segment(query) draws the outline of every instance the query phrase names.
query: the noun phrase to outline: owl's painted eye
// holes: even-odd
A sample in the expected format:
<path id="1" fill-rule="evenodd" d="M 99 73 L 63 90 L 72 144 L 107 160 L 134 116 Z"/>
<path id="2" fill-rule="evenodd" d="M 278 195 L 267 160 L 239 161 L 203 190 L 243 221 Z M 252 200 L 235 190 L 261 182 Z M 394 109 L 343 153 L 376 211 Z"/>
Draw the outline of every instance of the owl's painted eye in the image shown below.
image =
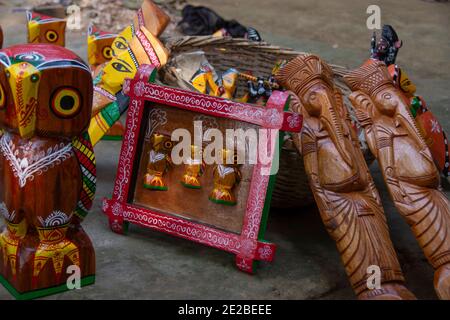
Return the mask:
<path id="1" fill-rule="evenodd" d="M 50 30 L 46 32 L 45 35 L 46 40 L 50 42 L 51 43 L 56 42 L 58 40 L 58 36 L 57 32 L 54 31 L 54 30 Z"/>
<path id="2" fill-rule="evenodd" d="M 118 62 L 114 62 L 113 64 L 112 62 L 112 67 L 116 70 L 120 72 L 130 72 L 132 71 L 123 64 Z"/>
<path id="3" fill-rule="evenodd" d="M 80 112 L 82 103 L 81 98 L 79 91 L 73 88 L 69 87 L 61 87 L 54 92 L 50 101 L 50 108 L 58 117 L 63 118 L 71 118 L 75 116 Z"/>
<path id="4" fill-rule="evenodd" d="M 173 146 L 173 142 L 171 141 L 167 141 L 164 143 L 164 147 L 167 149 L 171 149 Z"/>
<path id="5" fill-rule="evenodd" d="M 105 47 L 104 47 L 102 51 L 103 57 L 109 60 L 112 59 L 112 51 L 111 47 L 107 46 Z"/>
<path id="6" fill-rule="evenodd" d="M 6 106 L 6 96 L 5 91 L 2 85 L 0 83 L 0 110 L 3 110 Z"/>
<path id="7" fill-rule="evenodd" d="M 36 83 L 39 79 L 39 75 L 37 74 L 33 74 L 30 79 L 32 81 L 30 82 Z"/>

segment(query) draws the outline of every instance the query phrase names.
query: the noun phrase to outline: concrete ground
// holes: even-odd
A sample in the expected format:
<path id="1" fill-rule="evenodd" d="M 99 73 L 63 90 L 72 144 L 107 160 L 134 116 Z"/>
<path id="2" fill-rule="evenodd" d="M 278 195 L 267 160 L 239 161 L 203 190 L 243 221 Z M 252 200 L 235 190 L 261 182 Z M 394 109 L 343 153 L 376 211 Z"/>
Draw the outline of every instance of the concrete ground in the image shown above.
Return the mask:
<path id="1" fill-rule="evenodd" d="M 274 210 L 270 214 L 266 238 L 278 245 L 276 260 L 271 264 L 262 263 L 254 276 L 250 276 L 235 270 L 233 255 L 131 225 L 129 236 L 119 236 L 109 230 L 106 217 L 101 212 L 101 198 L 111 196 L 121 142 L 102 142 L 96 148 L 98 168 L 98 190 L 95 206 L 83 225 L 95 245 L 97 260 L 97 280 L 94 286 L 53 296 L 46 299 L 355 299 L 334 244 L 325 231 L 317 211 L 314 207 L 288 211 Z M 367 58 L 371 32 L 366 29 L 366 9 L 369 4 L 379 4 L 382 11 L 382 22 L 394 25 L 404 43 L 397 61 L 408 73 L 447 131 L 450 132 L 450 34 L 450 3 L 415 0 L 404 1 L 386 0 L 382 1 L 282 0 L 275 1 L 263 0 L 199 0 L 192 3 L 210 6 L 226 18 L 234 18 L 244 24 L 256 27 L 268 42 L 318 54 L 332 63 L 356 67 Z M 376 163 L 371 169 L 381 194 L 391 230 L 391 235 L 407 280 L 407 285 L 419 299 L 437 299 L 433 289 L 433 273 L 405 222 L 401 219 L 389 199 Z M 4 29 L 7 45 L 24 42 L 26 32 L 23 14 L 11 14 L 11 6 L 22 1 L 0 1 L 0 22 Z M 68 46 L 85 58 L 85 35 L 78 33 L 68 33 Z M 12 299 L 7 291 L 0 286 L 0 299 Z M 448 189 L 445 194 L 450 197 Z"/>

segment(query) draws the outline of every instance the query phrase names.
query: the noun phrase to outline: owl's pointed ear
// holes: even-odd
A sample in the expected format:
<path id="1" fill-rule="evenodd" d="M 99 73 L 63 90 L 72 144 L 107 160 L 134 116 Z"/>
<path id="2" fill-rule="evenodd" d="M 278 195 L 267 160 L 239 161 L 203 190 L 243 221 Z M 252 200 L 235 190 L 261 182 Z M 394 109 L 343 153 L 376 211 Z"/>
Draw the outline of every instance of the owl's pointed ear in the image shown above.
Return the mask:
<path id="1" fill-rule="evenodd" d="M 7 68 L 6 70 L 9 83 L 13 96 L 19 132 L 22 138 L 27 139 L 33 137 L 35 132 L 38 104 L 38 96 L 41 73 L 36 67 L 31 64 L 23 61 L 22 63 L 13 65 Z"/>

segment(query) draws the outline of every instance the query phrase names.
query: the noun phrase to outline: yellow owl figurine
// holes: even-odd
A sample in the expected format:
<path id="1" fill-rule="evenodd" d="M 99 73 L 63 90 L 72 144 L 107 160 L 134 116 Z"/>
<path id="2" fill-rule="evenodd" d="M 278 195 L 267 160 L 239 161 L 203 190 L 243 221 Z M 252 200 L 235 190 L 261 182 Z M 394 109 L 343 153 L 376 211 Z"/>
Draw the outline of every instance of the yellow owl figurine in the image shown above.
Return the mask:
<path id="1" fill-rule="evenodd" d="M 237 201 L 235 196 L 233 192 L 233 188 L 240 182 L 241 178 L 241 173 L 238 167 L 235 154 L 233 158 L 233 162 L 230 164 L 228 159 L 234 151 L 227 149 L 222 149 L 222 155 L 223 163 L 215 165 L 213 174 L 214 178 L 214 188 L 209 196 L 209 200 L 216 203 L 220 204 L 229 205 L 236 205 Z"/>
<path id="2" fill-rule="evenodd" d="M 191 145 L 191 157 L 188 158 L 185 164 L 185 170 L 181 180 L 181 184 L 187 188 L 196 189 L 201 189 L 201 184 L 199 178 L 203 174 L 205 165 L 202 159 L 202 151 L 201 147 L 195 145 Z"/>
<path id="3" fill-rule="evenodd" d="M 113 51 L 112 46 L 113 42 L 117 36 L 117 34 L 115 34 L 99 30 L 91 23 L 88 28 L 88 36 L 87 40 L 88 48 L 87 46 L 88 54 L 88 61 L 90 65 L 92 70 L 99 65 L 106 62 L 111 60 L 113 56 Z"/>
<path id="4" fill-rule="evenodd" d="M 27 13 L 28 41 L 28 43 L 46 43 L 65 47 L 65 36 L 66 20 L 52 17 L 29 11 Z"/>
<path id="5" fill-rule="evenodd" d="M 144 177 L 144 187 L 147 189 L 153 190 L 168 191 L 168 186 L 164 180 L 163 175 L 170 169 L 171 163 L 170 153 L 173 147 L 173 143 L 168 135 L 158 133 L 154 133 L 151 137 L 150 144 L 151 142 L 151 149 L 149 153 L 149 161 L 147 167 L 147 172 Z"/>

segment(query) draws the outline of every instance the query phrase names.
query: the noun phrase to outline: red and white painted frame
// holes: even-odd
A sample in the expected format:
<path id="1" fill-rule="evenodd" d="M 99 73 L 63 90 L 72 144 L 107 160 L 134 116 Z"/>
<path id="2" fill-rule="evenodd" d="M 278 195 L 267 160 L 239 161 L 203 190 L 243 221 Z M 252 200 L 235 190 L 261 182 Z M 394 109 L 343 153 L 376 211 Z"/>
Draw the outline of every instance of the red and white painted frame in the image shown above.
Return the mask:
<path id="1" fill-rule="evenodd" d="M 112 199 L 103 199 L 103 210 L 108 217 L 110 226 L 113 231 L 120 234 L 125 234 L 127 223 L 132 223 L 226 251 L 236 255 L 236 264 L 239 269 L 252 274 L 255 260 L 272 262 L 276 248 L 274 244 L 264 241 L 258 238 L 263 211 L 266 199 L 270 176 L 262 174 L 262 170 L 272 167 L 272 160 L 267 164 L 257 163 L 254 167 L 242 230 L 241 234 L 232 233 L 166 213 L 136 206 L 128 202 L 131 184 L 133 172 L 138 170 L 138 165 L 136 160 L 139 156 L 136 152 L 142 125 L 146 123 L 143 119 L 144 108 L 151 108 L 152 104 L 145 101 L 200 113 L 216 117 L 228 118 L 255 124 L 262 128 L 296 132 L 301 131 L 302 121 L 301 116 L 295 113 L 283 111 L 289 97 L 289 93 L 279 91 L 275 91 L 265 107 L 233 102 L 233 101 L 175 88 L 148 83 L 149 76 L 153 68 L 149 66 L 142 66 L 134 79 L 125 81 L 124 92 L 130 96 L 130 103 L 127 117 L 126 130 L 122 146 Z M 271 135 L 267 129 L 270 147 L 276 145 L 276 135 Z"/>

